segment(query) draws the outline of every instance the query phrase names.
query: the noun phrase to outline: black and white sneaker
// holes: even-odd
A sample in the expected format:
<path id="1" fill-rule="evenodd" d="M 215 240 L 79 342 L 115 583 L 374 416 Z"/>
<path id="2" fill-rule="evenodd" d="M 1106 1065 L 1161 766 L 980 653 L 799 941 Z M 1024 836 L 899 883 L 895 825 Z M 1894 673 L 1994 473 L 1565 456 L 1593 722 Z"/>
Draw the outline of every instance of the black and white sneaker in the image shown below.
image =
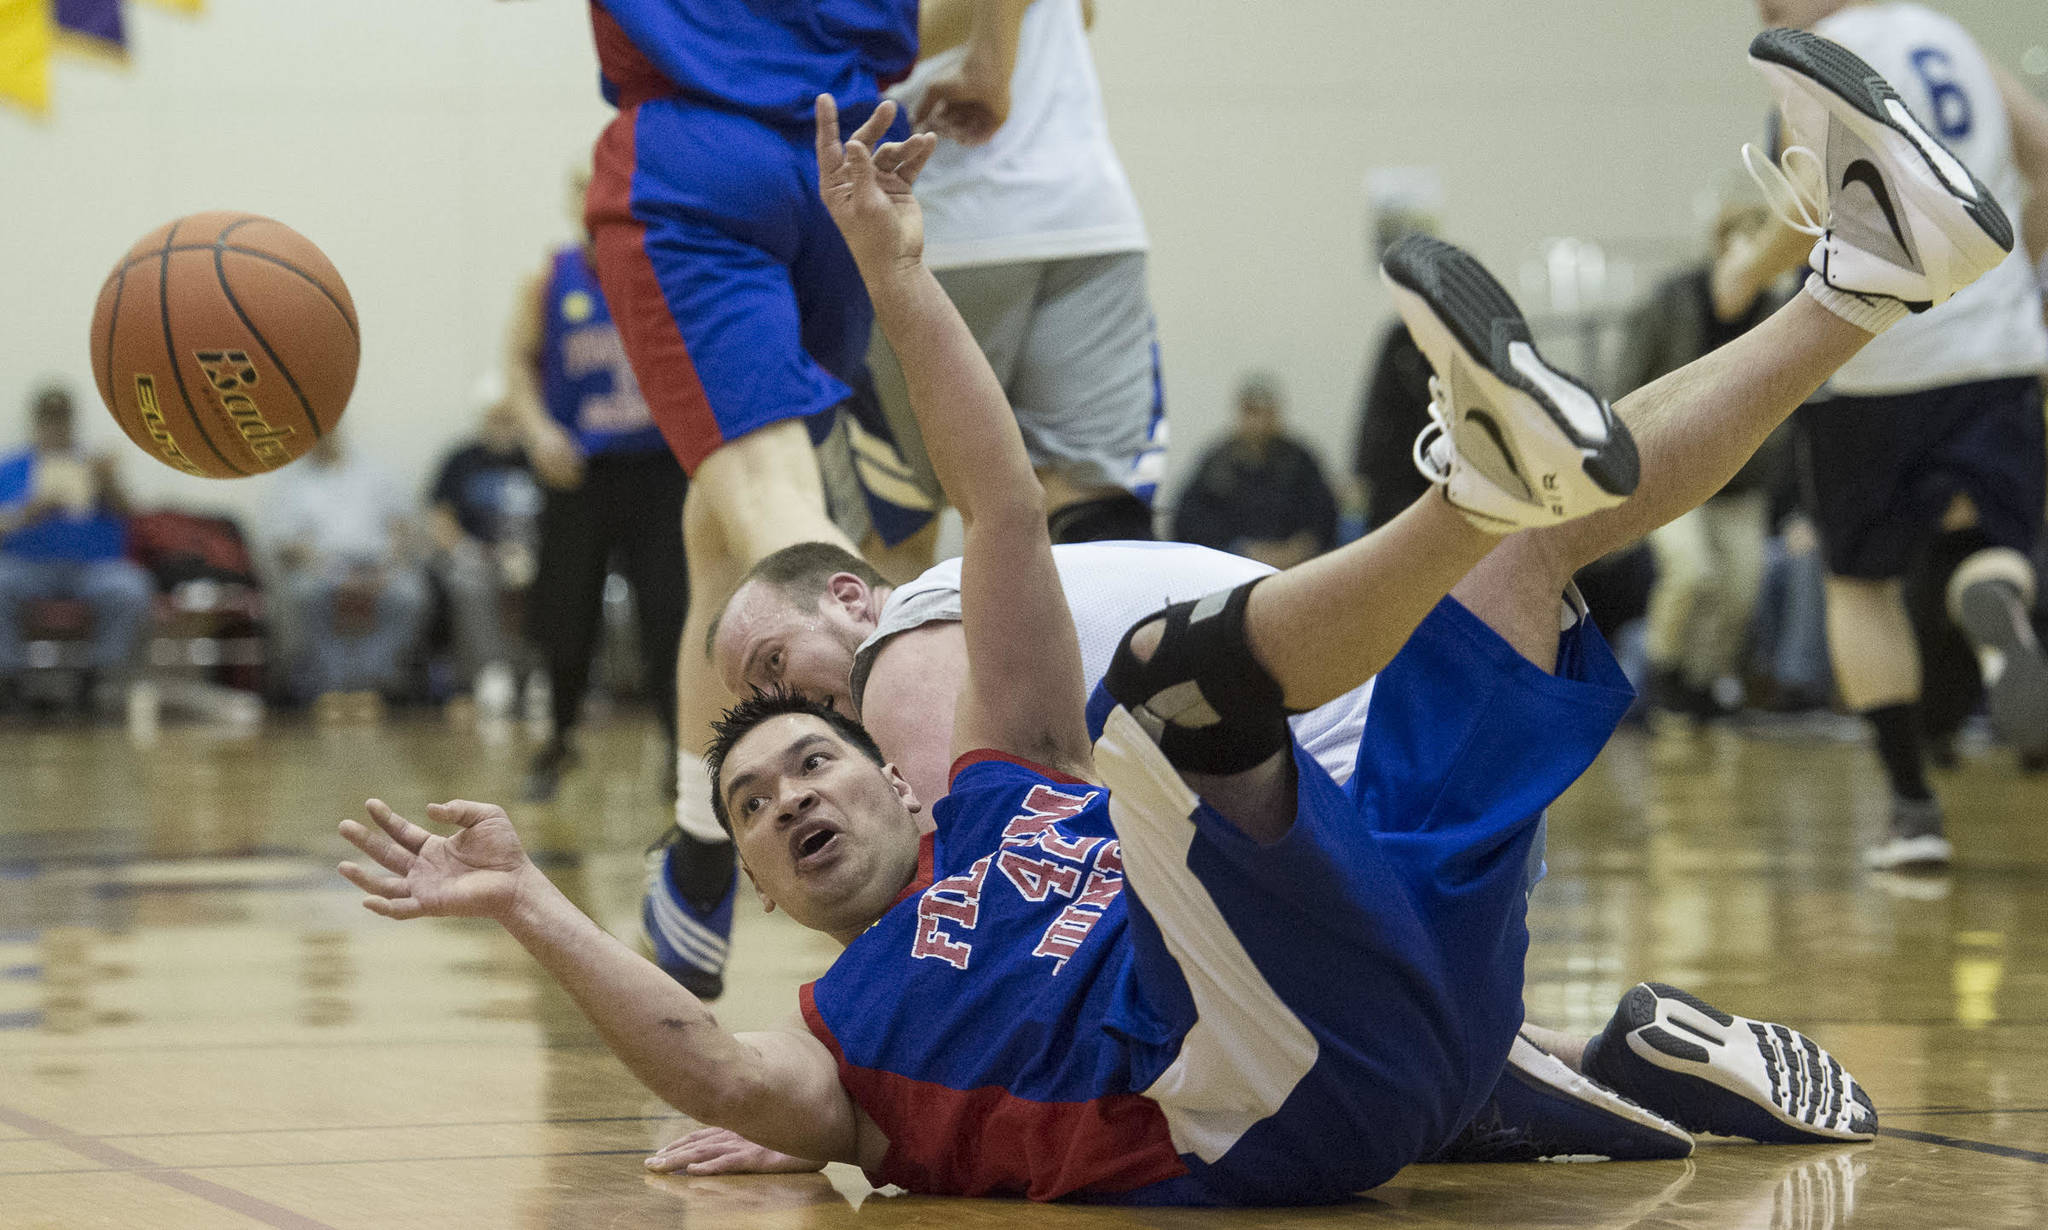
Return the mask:
<path id="1" fill-rule="evenodd" d="M 1620 504 L 1637 486 L 1639 464 L 1633 438 L 1605 401 L 1579 381 L 1549 366 L 1534 349 L 1526 320 L 1506 291 L 1472 256 L 1442 241 L 1414 234 L 1389 249 L 1380 268 L 1401 315 L 1435 372 L 1430 410 L 1433 421 L 1416 441 L 1415 464 L 1473 524 L 1496 533 L 1556 524 Z"/>
<path id="2" fill-rule="evenodd" d="M 2006 258 L 2014 243 L 2013 225 L 1998 202 L 1959 159 L 1921 126 L 1895 91 L 1871 66 L 1838 44 L 1803 30 L 1769 29 L 1754 38 L 1748 58 L 1776 91 L 1791 138 L 1777 168 L 1745 145 L 1744 161 L 1783 220 L 1818 239 L 1808 262 L 1829 287 L 1859 295 L 1898 300 L 1917 313 L 1939 304 Z"/>
<path id="3" fill-rule="evenodd" d="M 1921 873 L 1942 871 L 1949 867 L 1954 857 L 1953 846 L 1945 836 L 1943 811 L 1938 800 L 1893 797 L 1884 841 L 1864 851 L 1864 864 L 1875 871 Z"/>
<path id="4" fill-rule="evenodd" d="M 1682 991 L 1657 983 L 1641 983 L 1627 991 L 1603 1033 L 1588 1043 L 1582 1065 L 1586 1074 L 1694 1132 L 1744 1137 L 1767 1143 L 1816 1143 L 1870 1140 L 1877 1134 L 1877 1114 L 1868 1096 L 1838 1061 L 1796 1030 L 1725 1013 Z"/>
<path id="5" fill-rule="evenodd" d="M 1492 1096 L 1457 1136 L 1424 1161 L 1446 1163 L 1624 1161 L 1686 1158 L 1693 1153 L 1694 1139 L 1683 1128 L 1578 1072 L 1519 1034 Z"/>
<path id="6" fill-rule="evenodd" d="M 1967 637 L 1978 657 L 1993 727 L 2024 759 L 2048 753 L 2048 658 L 2031 622 L 2036 573 L 2025 556 L 2010 548 L 1996 547 L 1973 553 L 1953 573 L 1946 592 L 1948 612 Z"/>

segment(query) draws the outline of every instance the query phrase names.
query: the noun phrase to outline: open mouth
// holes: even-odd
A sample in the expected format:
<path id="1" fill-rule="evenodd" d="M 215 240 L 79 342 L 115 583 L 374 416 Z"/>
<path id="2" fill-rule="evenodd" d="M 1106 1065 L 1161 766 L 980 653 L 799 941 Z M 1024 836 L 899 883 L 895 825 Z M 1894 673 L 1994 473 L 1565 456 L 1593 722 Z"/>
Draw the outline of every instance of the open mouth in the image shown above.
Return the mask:
<path id="1" fill-rule="evenodd" d="M 800 868 L 813 862 L 833 848 L 839 836 L 838 832 L 823 824 L 820 824 L 795 836 L 791 845 L 793 861 Z"/>

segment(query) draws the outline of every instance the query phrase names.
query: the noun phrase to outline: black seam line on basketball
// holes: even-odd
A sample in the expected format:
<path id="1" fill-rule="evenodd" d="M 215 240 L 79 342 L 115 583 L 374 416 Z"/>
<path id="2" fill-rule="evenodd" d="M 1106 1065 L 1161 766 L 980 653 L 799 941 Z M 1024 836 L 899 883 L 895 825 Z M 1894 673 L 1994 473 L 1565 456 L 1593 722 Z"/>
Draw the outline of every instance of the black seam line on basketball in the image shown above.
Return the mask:
<path id="1" fill-rule="evenodd" d="M 1861 183 L 1871 192 L 1883 214 L 1901 250 L 1910 254 L 1910 248 L 1899 222 L 1892 195 L 1885 184 L 1883 175 L 1871 161 L 1859 158 L 1852 161 L 1844 168 L 1840 187 L 1845 190 L 1851 182 Z"/>
<path id="2" fill-rule="evenodd" d="M 224 295 L 249 333 L 282 376 L 296 398 L 316 440 L 324 434 L 308 400 L 288 368 L 241 306 L 225 274 L 224 261 L 225 248 L 217 244 L 214 249 L 214 262 L 218 281 Z"/>
<path id="3" fill-rule="evenodd" d="M 200 432 L 203 440 L 218 459 L 238 476 L 247 476 L 247 472 L 238 467 L 224 455 L 215 443 L 203 420 L 192 406 L 175 345 L 168 306 L 169 262 L 179 223 L 173 224 L 160 257 L 159 288 L 160 314 L 167 354 L 173 375 L 189 417 Z"/>
<path id="4" fill-rule="evenodd" d="M 2048 1153 L 2041 1152 L 1992 1143 L 1952 1137 L 1941 1134 L 1889 1127 L 1880 1127 L 1879 1135 L 1964 1150 L 2040 1164 L 2048 1165 Z"/>
<path id="5" fill-rule="evenodd" d="M 201 251 L 220 249 L 266 261 L 284 269 L 302 278 L 322 293 L 336 309 L 352 337 L 359 338 L 358 330 L 348 311 L 337 297 L 319 280 L 298 266 L 262 250 L 229 244 L 206 243 L 181 245 L 165 248 L 165 252 Z M 155 258 L 153 254 L 131 260 L 124 268 Z"/>

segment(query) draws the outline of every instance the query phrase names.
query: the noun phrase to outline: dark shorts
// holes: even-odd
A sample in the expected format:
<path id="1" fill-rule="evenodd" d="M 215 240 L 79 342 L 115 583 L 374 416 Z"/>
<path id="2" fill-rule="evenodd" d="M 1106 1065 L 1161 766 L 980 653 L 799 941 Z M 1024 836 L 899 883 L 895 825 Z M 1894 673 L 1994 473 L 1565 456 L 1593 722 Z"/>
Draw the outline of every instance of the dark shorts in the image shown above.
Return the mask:
<path id="1" fill-rule="evenodd" d="M 1967 495 L 1977 509 L 1980 528 L 1990 543 L 2031 555 L 2041 531 L 2048 488 L 2048 442 L 2044 436 L 2042 384 L 2036 377 L 2020 377 L 1977 382 L 1902 395 L 1835 398 L 1802 407 L 1793 420 L 1804 501 L 1821 536 L 1829 572 L 1846 577 L 1881 580 L 1901 576 L 1936 529 L 1956 494 Z"/>

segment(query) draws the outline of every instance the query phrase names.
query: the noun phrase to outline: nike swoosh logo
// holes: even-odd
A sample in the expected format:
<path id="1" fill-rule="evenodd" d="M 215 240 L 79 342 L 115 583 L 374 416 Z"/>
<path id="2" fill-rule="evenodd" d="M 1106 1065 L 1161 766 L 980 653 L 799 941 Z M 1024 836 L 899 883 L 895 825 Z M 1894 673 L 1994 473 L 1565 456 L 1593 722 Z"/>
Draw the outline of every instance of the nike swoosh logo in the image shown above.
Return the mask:
<path id="1" fill-rule="evenodd" d="M 1902 251 L 1910 251 L 1898 219 L 1891 195 L 1885 186 L 1882 173 L 1867 159 L 1855 159 L 1844 168 L 1840 187 L 1845 188 L 1852 182 L 1862 183 L 1869 189 L 1883 213 L 1892 232 Z"/>

